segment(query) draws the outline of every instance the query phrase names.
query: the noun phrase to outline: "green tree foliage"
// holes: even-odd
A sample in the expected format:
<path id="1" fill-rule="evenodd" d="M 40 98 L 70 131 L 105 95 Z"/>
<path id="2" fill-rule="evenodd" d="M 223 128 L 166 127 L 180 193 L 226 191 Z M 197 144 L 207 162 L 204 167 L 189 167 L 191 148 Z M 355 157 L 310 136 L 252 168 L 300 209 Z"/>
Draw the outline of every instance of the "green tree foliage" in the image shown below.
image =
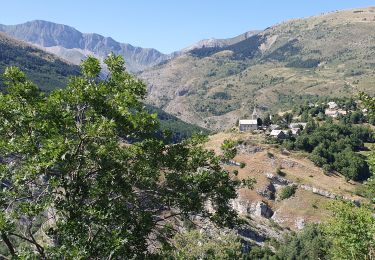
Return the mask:
<path id="1" fill-rule="evenodd" d="M 283 118 L 286 124 L 288 124 L 288 125 L 292 122 L 293 118 L 293 114 L 291 113 L 285 113 L 283 116 Z"/>
<path id="2" fill-rule="evenodd" d="M 5 255 L 30 259 L 122 259 L 151 257 L 148 245 L 166 242 L 173 227 L 173 219 L 198 214 L 220 225 L 232 225 L 236 219 L 235 213 L 228 205 L 229 200 L 236 197 L 235 187 L 240 183 L 231 179 L 228 172 L 220 167 L 221 158 L 203 148 L 204 138 L 198 137 L 173 145 L 167 145 L 155 134 L 159 131 L 156 115 L 147 113 L 141 102 L 146 93 L 145 85 L 124 70 L 124 62 L 121 57 L 110 55 L 105 61 L 111 74 L 104 80 L 99 79 L 99 62 L 92 57 L 82 64 L 83 76 L 72 77 L 66 89 L 57 90 L 45 96 L 36 85 L 27 80 L 24 73 L 13 66 L 4 72 L 8 91 L 0 96 L 0 178 L 1 182 L 0 205 L 0 231 L 2 248 L 6 248 Z M 205 206 L 207 201 L 211 202 L 215 212 L 209 212 Z"/>
<path id="3" fill-rule="evenodd" d="M 156 113 L 160 124 L 160 131 L 159 135 L 170 135 L 170 143 L 176 143 L 180 142 L 185 139 L 192 137 L 193 135 L 197 133 L 205 135 L 209 134 L 209 130 L 183 121 L 176 117 L 172 115 L 167 113 L 161 109 L 150 105 L 146 105 L 145 108 L 149 113 Z"/>
<path id="4" fill-rule="evenodd" d="M 226 160 L 229 160 L 234 158 L 237 153 L 237 149 L 236 148 L 237 142 L 235 141 L 226 139 L 221 146 L 221 148 L 223 152 L 224 155 L 223 155 Z"/>
<path id="5" fill-rule="evenodd" d="M 257 246 L 252 246 L 249 252 L 243 254 L 242 259 L 251 260 L 255 259 L 264 260 L 274 260 L 278 259 L 270 248 L 266 246 L 261 247 Z"/>
<path id="6" fill-rule="evenodd" d="M 357 191 L 359 195 L 363 196 L 371 200 L 373 204 L 374 202 L 375 204 L 375 177 L 373 176 L 367 180 L 359 187 Z"/>
<path id="7" fill-rule="evenodd" d="M 262 124 L 265 126 L 268 126 L 272 124 L 272 122 L 270 118 L 270 114 L 269 113 L 265 114 L 265 115 L 262 120 Z"/>
<path id="8" fill-rule="evenodd" d="M 375 97 L 372 97 L 364 93 L 360 93 L 360 96 L 361 100 L 367 108 L 368 110 L 369 116 L 375 118 Z M 368 157 L 368 163 L 373 173 L 375 172 L 375 152 L 372 152 Z"/>
<path id="9" fill-rule="evenodd" d="M 356 180 L 357 179 L 364 179 L 360 177 L 365 173 L 366 173 L 367 178 L 369 175 L 369 171 L 368 166 L 366 162 L 361 155 L 358 154 L 347 148 L 342 152 L 336 154 L 334 164 L 335 168 L 340 172 L 347 178 Z"/>
<path id="10" fill-rule="evenodd" d="M 0 37 L 0 73 L 4 72 L 7 66 L 14 65 L 21 68 L 27 72 L 28 77 L 39 85 L 43 91 L 50 91 L 57 88 L 61 88 L 65 86 L 67 82 L 68 75 L 79 75 L 79 66 L 68 64 L 50 54 L 48 54 L 39 49 L 19 43 L 2 35 Z M 2 78 L 0 78 L 0 89 L 3 90 L 5 86 Z"/>
<path id="11" fill-rule="evenodd" d="M 241 259 L 242 254 L 241 250 L 242 246 L 241 242 L 237 235 L 233 233 L 221 234 L 216 234 L 212 236 L 205 233 L 200 232 L 196 230 L 193 230 L 177 234 L 174 239 L 174 245 L 173 250 L 168 251 L 165 258 L 176 259 L 229 259 L 227 260 L 236 259 Z"/>
<path id="12" fill-rule="evenodd" d="M 330 253 L 333 259 L 375 259 L 375 225 L 374 210 L 372 206 L 364 205 L 358 207 L 348 202 L 336 201 L 331 204 L 332 216 L 327 223 L 323 226 L 328 240 L 332 241 L 332 245 L 330 248 Z M 375 195 L 375 185 L 374 176 L 365 181 L 358 191 L 362 195 L 374 201 Z M 375 109 L 375 98 L 362 93 L 361 92 L 360 97 L 365 106 L 369 109 L 370 116 L 374 115 Z M 344 164 L 351 171 L 350 167 L 361 162 L 352 159 L 352 157 L 347 158 L 347 155 L 343 154 L 340 163 Z M 370 166 L 372 172 L 374 172 L 375 153 L 372 151 L 368 157 L 368 163 Z M 358 133 L 357 131 L 356 135 L 363 135 L 363 133 Z M 344 153 L 351 153 L 347 149 Z"/>
<path id="13" fill-rule="evenodd" d="M 315 122 L 310 121 L 300 135 L 296 139 L 294 143 L 294 149 L 304 150 L 311 153 L 310 158 L 317 166 L 329 168 L 338 171 L 343 174 L 346 178 L 356 180 L 366 180 L 370 175 L 369 168 L 364 156 L 355 152 L 364 148 L 364 142 L 374 142 L 372 129 L 366 127 L 348 124 L 335 124 L 326 122 L 319 126 Z M 289 147 L 293 147 L 291 143 Z"/>
<path id="14" fill-rule="evenodd" d="M 288 259 L 303 260 L 307 259 L 311 260 L 320 259 L 328 259 L 327 251 L 330 245 L 329 240 L 326 239 L 325 235 L 322 231 L 320 226 L 316 224 L 308 225 L 300 232 L 291 234 L 286 236 L 285 240 L 277 246 L 276 255 L 277 259 Z"/>
<path id="15" fill-rule="evenodd" d="M 329 251 L 333 259 L 374 259 L 375 255 L 375 219 L 371 210 L 365 206 L 357 207 L 348 202 L 335 201 L 335 202 L 331 204 L 331 208 L 333 215 L 331 219 L 323 226 L 328 241 L 331 241 L 332 244 Z"/>
<path id="16" fill-rule="evenodd" d="M 291 186 L 286 186 L 280 190 L 280 199 L 282 200 L 287 199 L 294 195 L 297 189 L 297 186 L 295 185 L 289 185 Z"/>

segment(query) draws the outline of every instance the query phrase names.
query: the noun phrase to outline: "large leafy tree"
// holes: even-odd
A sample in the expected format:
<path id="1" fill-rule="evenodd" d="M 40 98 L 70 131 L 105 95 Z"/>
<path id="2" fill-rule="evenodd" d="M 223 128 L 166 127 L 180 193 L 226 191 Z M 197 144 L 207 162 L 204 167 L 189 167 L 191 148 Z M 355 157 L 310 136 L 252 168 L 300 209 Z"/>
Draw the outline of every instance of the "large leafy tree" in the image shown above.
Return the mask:
<path id="1" fill-rule="evenodd" d="M 158 130 L 156 115 L 151 115 L 144 111 L 141 101 L 146 93 L 145 85 L 125 71 L 123 58 L 111 54 L 105 61 L 110 73 L 105 80 L 100 80 L 100 65 L 97 59 L 90 57 L 82 65 L 82 76 L 71 77 L 68 87 L 45 95 L 15 67 L 8 68 L 4 75 L 7 86 L 6 93 L 0 94 L 0 178 L 1 182 L 0 205 L 0 231 L 3 257 L 28 257 L 46 259 L 64 257 L 68 259 L 141 258 L 151 254 L 158 244 L 168 242 L 168 234 L 176 228 L 180 218 L 187 218 L 192 215 L 201 215 L 220 225 L 234 224 L 235 214 L 227 202 L 236 196 L 235 188 L 237 184 L 220 165 L 220 158 L 203 148 L 200 137 L 174 145 L 166 145 L 162 140 L 155 137 Z M 213 206 L 208 211 L 207 203 Z"/>
<path id="2" fill-rule="evenodd" d="M 375 219 L 372 210 L 368 207 L 364 206 L 358 207 L 349 202 L 343 202 L 337 201 L 331 204 L 331 208 L 333 215 L 323 226 L 326 234 L 326 239 L 332 243 L 329 251 L 333 259 L 373 259 L 375 256 Z"/>

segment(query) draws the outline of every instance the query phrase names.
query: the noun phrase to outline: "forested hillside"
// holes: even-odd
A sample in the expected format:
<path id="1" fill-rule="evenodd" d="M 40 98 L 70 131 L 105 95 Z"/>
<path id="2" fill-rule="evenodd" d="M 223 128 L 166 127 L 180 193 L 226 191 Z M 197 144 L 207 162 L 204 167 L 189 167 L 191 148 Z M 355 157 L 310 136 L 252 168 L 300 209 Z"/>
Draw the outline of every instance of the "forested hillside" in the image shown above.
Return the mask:
<path id="1" fill-rule="evenodd" d="M 79 75 L 79 67 L 68 63 L 53 55 L 45 52 L 28 44 L 26 44 L 11 38 L 0 32 L 0 74 L 4 73 L 5 66 L 17 66 L 26 72 L 29 78 L 40 86 L 42 90 L 47 91 L 47 92 L 57 88 L 61 88 L 66 85 L 68 76 Z M 0 77 L 0 83 L 3 88 L 3 81 Z"/>

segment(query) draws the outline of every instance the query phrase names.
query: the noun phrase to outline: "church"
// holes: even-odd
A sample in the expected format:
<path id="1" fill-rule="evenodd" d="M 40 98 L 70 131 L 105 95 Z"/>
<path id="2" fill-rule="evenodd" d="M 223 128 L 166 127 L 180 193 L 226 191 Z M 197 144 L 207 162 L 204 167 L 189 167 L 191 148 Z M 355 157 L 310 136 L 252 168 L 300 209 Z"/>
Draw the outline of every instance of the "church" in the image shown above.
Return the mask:
<path id="1" fill-rule="evenodd" d="M 246 131 L 257 130 L 258 128 L 258 114 L 255 107 L 254 108 L 252 115 L 252 119 L 247 119 L 239 120 L 239 130 L 242 131 Z"/>

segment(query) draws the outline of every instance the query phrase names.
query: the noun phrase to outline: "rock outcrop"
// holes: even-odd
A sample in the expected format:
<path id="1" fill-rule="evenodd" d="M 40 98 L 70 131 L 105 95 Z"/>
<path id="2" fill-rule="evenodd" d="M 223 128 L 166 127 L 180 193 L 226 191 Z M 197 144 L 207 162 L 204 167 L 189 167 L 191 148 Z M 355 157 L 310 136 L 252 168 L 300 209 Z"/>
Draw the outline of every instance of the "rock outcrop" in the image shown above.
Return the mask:
<path id="1" fill-rule="evenodd" d="M 270 200 L 274 200 L 275 198 L 276 189 L 274 185 L 271 183 L 262 188 L 258 189 L 257 188 L 257 193 L 262 196 Z"/>
<path id="2" fill-rule="evenodd" d="M 251 202 L 244 200 L 240 198 L 238 198 L 234 200 L 233 199 L 232 204 L 233 208 L 241 215 L 248 215 L 258 217 L 268 218 L 272 217 L 273 213 L 272 209 L 264 202 L 263 201 Z"/>

